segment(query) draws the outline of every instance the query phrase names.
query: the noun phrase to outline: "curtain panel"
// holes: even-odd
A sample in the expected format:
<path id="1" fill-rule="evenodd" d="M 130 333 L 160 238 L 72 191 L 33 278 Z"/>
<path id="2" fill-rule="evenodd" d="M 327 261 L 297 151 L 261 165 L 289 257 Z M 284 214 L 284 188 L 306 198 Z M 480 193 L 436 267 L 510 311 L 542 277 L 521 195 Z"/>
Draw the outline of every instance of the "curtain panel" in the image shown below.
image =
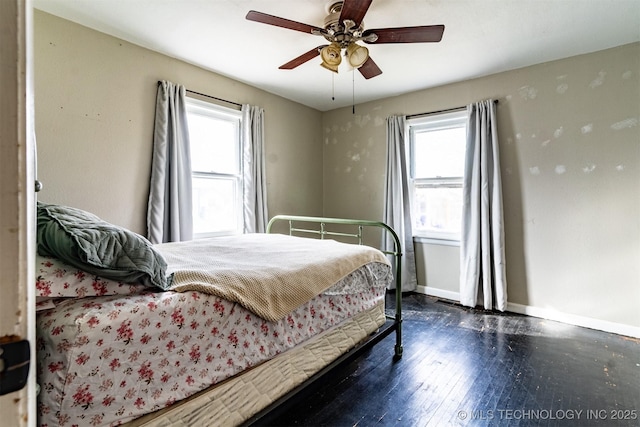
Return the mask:
<path id="1" fill-rule="evenodd" d="M 468 105 L 468 127 L 463 187 L 463 218 L 460 249 L 461 255 L 460 302 L 466 306 L 475 307 L 480 293 L 482 295 L 484 308 L 488 310 L 492 309 L 505 310 L 507 301 L 503 209 L 497 128 L 496 107 L 492 99 Z"/>
<path id="2" fill-rule="evenodd" d="M 185 87 L 161 80 L 158 84 L 156 103 L 153 146 L 153 152 L 147 218 L 147 237 L 153 244 L 189 240 L 193 238 L 192 221 L 192 191 L 191 164 L 187 118 L 185 103 Z"/>
<path id="3" fill-rule="evenodd" d="M 405 292 L 415 290 L 417 286 L 415 256 L 413 242 L 408 171 L 405 139 L 406 127 L 406 116 L 391 116 L 386 120 L 387 128 L 386 136 L 387 146 L 386 181 L 384 197 L 385 202 L 384 211 L 384 222 L 393 228 L 400 240 L 402 246 L 401 269 L 402 287 L 401 291 Z M 394 250 L 392 239 L 387 238 L 383 242 L 384 250 Z"/>
<path id="4" fill-rule="evenodd" d="M 260 107 L 244 104 L 242 108 L 243 160 L 243 201 L 244 233 L 265 233 L 268 220 L 264 141 L 264 110 Z"/>

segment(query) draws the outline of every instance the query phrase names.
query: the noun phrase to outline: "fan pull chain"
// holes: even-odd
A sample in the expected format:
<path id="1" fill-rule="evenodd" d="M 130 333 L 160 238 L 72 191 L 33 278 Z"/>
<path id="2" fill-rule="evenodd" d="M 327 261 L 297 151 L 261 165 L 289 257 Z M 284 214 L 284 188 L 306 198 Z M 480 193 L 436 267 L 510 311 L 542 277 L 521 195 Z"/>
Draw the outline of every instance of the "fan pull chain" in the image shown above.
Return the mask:
<path id="1" fill-rule="evenodd" d="M 355 114 L 355 68 L 352 72 L 352 114 L 356 115 Z"/>
<path id="2" fill-rule="evenodd" d="M 331 73 L 332 81 L 332 101 L 335 101 L 335 74 L 333 73 Z"/>

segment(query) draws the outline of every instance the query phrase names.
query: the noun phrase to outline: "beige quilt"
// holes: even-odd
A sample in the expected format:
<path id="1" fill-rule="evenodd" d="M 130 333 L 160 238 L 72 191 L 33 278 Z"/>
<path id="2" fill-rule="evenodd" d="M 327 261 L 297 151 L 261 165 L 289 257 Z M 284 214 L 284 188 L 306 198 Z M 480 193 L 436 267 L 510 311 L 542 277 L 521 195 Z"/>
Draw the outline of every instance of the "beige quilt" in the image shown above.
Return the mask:
<path id="1" fill-rule="evenodd" d="M 344 277 L 364 265 L 373 262 L 390 264 L 383 253 L 371 247 L 342 243 L 331 240 L 322 240 L 277 234 L 244 234 L 232 236 L 156 245 L 156 249 L 165 257 L 168 265 L 167 273 L 172 274 L 171 290 L 180 292 L 197 291 L 215 295 L 240 304 L 266 320 L 276 321 L 330 287 Z"/>

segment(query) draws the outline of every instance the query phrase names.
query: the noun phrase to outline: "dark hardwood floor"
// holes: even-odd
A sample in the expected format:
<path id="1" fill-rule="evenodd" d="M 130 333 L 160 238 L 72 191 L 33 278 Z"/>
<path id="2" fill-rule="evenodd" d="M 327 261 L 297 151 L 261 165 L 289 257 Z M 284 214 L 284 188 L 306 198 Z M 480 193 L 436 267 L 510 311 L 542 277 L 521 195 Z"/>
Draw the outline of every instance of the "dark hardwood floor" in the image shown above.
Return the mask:
<path id="1" fill-rule="evenodd" d="M 536 318 L 507 313 L 484 312 L 470 309 L 422 295 L 410 294 L 403 297 L 404 356 L 399 362 L 392 361 L 394 335 L 389 336 L 358 359 L 341 368 L 331 378 L 306 390 L 259 424 L 277 426 L 604 426 L 640 426 L 640 340 Z"/>

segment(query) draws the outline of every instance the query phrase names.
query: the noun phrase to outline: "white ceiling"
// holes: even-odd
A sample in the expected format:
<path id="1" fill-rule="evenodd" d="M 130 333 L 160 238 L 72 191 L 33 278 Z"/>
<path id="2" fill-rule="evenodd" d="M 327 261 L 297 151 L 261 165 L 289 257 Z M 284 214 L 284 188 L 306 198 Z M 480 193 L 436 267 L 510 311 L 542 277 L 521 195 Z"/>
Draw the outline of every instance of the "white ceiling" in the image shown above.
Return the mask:
<path id="1" fill-rule="evenodd" d="M 245 16 L 250 9 L 308 24 L 322 27 L 328 0 L 33 0 L 36 8 L 139 45 L 185 61 L 323 111 L 351 105 L 354 92 L 356 103 L 369 101 L 621 45 L 640 40 L 640 0 L 374 0 L 364 19 L 365 29 L 442 24 L 446 27 L 441 43 L 368 45 L 371 56 L 383 71 L 381 75 L 366 81 L 358 72 L 352 74 L 343 63 L 337 76 L 319 66 L 319 57 L 291 70 L 278 70 L 279 66 L 325 42 L 321 37 L 245 20 Z"/>

